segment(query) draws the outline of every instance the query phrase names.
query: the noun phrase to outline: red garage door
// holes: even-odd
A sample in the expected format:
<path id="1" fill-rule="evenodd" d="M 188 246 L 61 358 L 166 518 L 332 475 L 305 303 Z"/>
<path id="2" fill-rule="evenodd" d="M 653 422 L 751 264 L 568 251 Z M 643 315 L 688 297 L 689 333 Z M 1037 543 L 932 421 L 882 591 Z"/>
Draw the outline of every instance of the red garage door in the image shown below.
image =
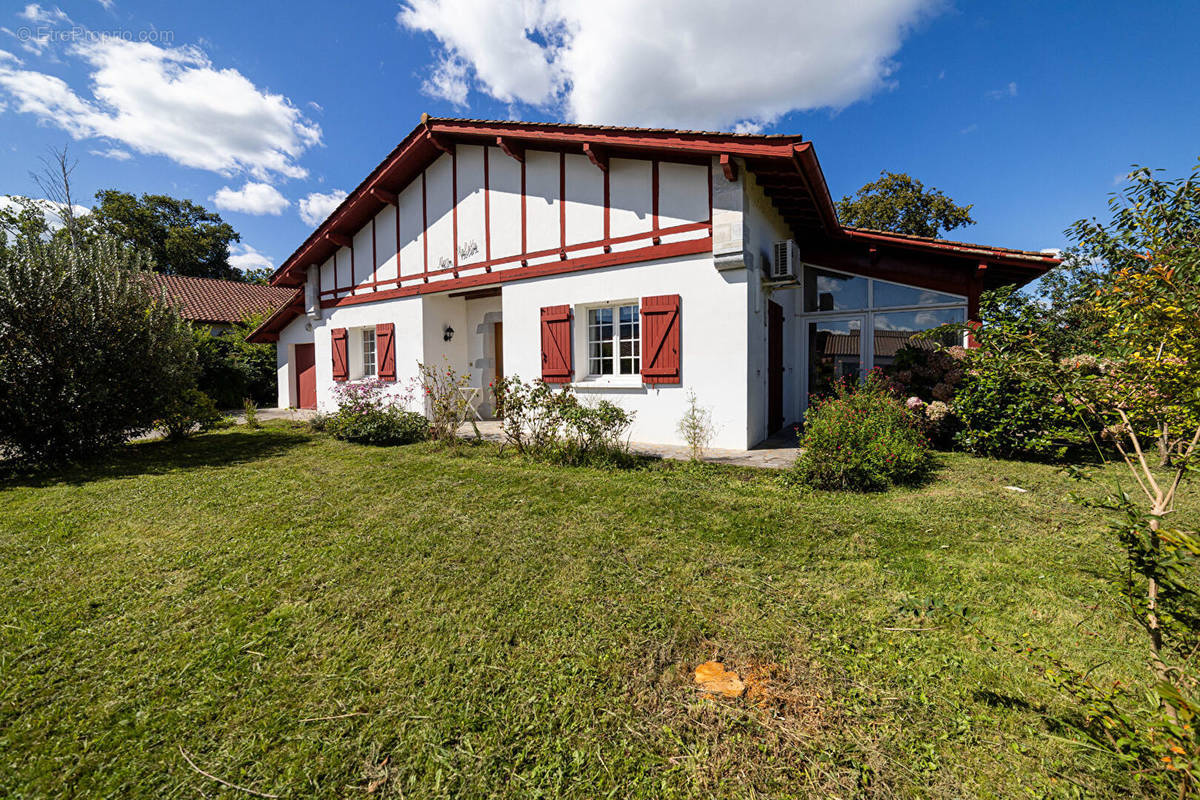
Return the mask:
<path id="1" fill-rule="evenodd" d="M 296 374 L 297 403 L 299 408 L 316 409 L 316 382 L 315 359 L 315 346 L 311 343 L 296 345 L 294 359 Z"/>

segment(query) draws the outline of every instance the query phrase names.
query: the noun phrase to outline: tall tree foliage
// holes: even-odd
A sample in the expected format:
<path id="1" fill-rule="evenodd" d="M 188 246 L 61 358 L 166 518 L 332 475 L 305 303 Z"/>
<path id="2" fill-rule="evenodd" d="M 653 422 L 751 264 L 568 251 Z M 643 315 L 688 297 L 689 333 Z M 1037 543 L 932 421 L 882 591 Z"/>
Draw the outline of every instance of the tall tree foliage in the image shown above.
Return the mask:
<path id="1" fill-rule="evenodd" d="M 937 188 L 926 189 L 923 183 L 907 174 L 883 171 L 880 178 L 861 187 L 853 197 L 846 195 L 836 204 L 839 220 L 845 225 L 928 237 L 976 223 L 970 214 L 973 205 L 959 205 Z"/>
<path id="2" fill-rule="evenodd" d="M 1163 180 L 1147 169 L 1135 169 L 1123 191 L 1110 197 L 1110 220 L 1079 220 L 1067 232 L 1076 241 L 1068 264 L 1067 295 L 1088 310 L 1079 317 L 1098 321 L 1086 339 L 1074 339 L 1078 351 L 1064 355 L 1058 342 L 1041 337 L 1034 326 L 988 325 L 977 333 L 982 347 L 980 355 L 1009 375 L 1055 388 L 1056 401 L 1072 411 L 1086 429 L 1100 430 L 1131 478 L 1132 489 L 1118 484 L 1102 499 L 1083 498 L 1084 503 L 1114 511 L 1112 530 L 1125 555 L 1125 565 L 1116 579 L 1123 606 L 1144 635 L 1148 676 L 1142 694 L 1098 685 L 1086 673 L 1055 662 L 1051 676 L 1083 702 L 1096 742 L 1113 748 L 1123 760 L 1138 765 L 1139 775 L 1177 787 L 1181 796 L 1200 786 L 1200 675 L 1194 661 L 1200 650 L 1200 536 L 1194 521 L 1174 518 L 1175 499 L 1200 454 L 1200 164 L 1187 179 Z"/>
<path id="3" fill-rule="evenodd" d="M 0 457 L 35 464 L 77 460 L 123 442 L 131 435 L 150 429 L 170 400 L 194 385 L 196 358 L 190 328 L 161 298 L 151 295 L 137 276 L 148 262 L 146 256 L 106 236 L 91 238 L 72 248 L 68 236 L 49 242 L 36 235 L 24 235 L 0 253 L 0 421 Z"/>
<path id="4" fill-rule="evenodd" d="M 102 190 L 95 195 L 99 203 L 92 209 L 91 223 L 96 231 L 109 235 L 128 245 L 150 254 L 156 271 L 172 274 L 242 281 L 243 274 L 229 263 L 230 245 L 240 241 L 240 235 L 216 213 L 190 201 L 163 195 L 144 194 L 139 198 L 132 194 L 115 190 Z"/>

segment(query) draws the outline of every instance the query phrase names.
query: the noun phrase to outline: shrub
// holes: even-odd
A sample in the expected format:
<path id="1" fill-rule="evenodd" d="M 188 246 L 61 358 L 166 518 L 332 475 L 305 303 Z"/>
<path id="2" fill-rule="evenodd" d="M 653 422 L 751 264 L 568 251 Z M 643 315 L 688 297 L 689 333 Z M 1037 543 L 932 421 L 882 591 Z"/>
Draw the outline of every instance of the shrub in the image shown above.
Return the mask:
<path id="1" fill-rule="evenodd" d="M 801 453 L 795 465 L 800 481 L 814 488 L 859 491 L 877 491 L 896 485 L 913 483 L 923 477 L 932 464 L 926 441 L 919 429 L 916 417 L 896 395 L 884 377 L 876 370 L 858 384 L 844 380 L 836 384 L 834 395 L 816 400 L 808 410 L 805 427 L 800 439 Z"/>
<path id="2" fill-rule="evenodd" d="M 515 377 L 505 377 L 494 385 L 498 411 L 502 414 L 505 445 L 512 445 L 517 451 L 557 463 L 569 465 L 624 466 L 632 462 L 627 443 L 623 439 L 632 422 L 633 414 L 606 400 L 592 404 L 581 402 L 569 386 L 557 389 L 542 381 L 526 383 Z"/>
<path id="3" fill-rule="evenodd" d="M 700 406 L 695 392 L 689 389 L 687 397 L 688 406 L 677 427 L 678 431 L 688 446 L 690 457 L 693 461 L 700 460 L 716 432 L 710 409 Z"/>
<path id="4" fill-rule="evenodd" d="M 30 464 L 61 462 L 89 456 L 151 429 L 172 400 L 194 384 L 196 357 L 191 331 L 163 299 L 148 292 L 137 273 L 149 263 L 144 256 L 102 236 L 74 248 L 65 241 L 42 242 L 35 236 L 20 236 L 11 248 L 0 248 L 0 417 L 0 453 Z"/>
<path id="5" fill-rule="evenodd" d="M 197 433 L 211 430 L 221 422 L 222 417 L 212 399 L 197 389 L 191 388 L 183 391 L 169 401 L 160 419 L 156 421 L 155 427 L 160 428 L 168 440 L 180 440 Z"/>
<path id="6" fill-rule="evenodd" d="M 444 368 L 418 362 L 419 379 L 427 410 L 430 436 L 435 440 L 454 444 L 458 444 L 458 430 L 469 419 L 474 427 L 474 411 L 464 390 L 470 386 L 470 375 L 459 373 L 447 364 Z M 479 431 L 475 425 L 475 434 L 479 438 Z"/>
<path id="7" fill-rule="evenodd" d="M 332 415 L 318 415 L 310 423 L 314 430 L 325 430 L 338 439 L 364 444 L 379 445 L 399 445 L 425 440 L 429 434 L 429 423 L 423 415 L 403 408 L 411 401 L 411 392 L 398 397 L 387 393 L 390 384 L 374 379 L 360 382 L 340 384 L 334 389 L 339 408 Z"/>
<path id="8" fill-rule="evenodd" d="M 1076 416 L 1052 383 L 1013 373 L 1003 361 L 983 349 L 970 354 L 968 372 L 954 400 L 954 410 L 963 427 L 955 435 L 955 442 L 968 452 L 992 457 L 1049 460 L 1061 460 L 1081 450 L 1089 441 L 1086 432 L 1080 429 Z"/>

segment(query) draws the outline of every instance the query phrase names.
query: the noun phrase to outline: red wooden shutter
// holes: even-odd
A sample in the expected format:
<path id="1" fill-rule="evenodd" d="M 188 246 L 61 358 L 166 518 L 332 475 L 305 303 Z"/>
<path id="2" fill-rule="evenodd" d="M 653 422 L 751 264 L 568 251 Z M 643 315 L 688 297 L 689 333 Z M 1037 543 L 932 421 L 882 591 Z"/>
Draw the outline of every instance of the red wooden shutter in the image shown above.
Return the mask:
<path id="1" fill-rule="evenodd" d="M 569 383 L 573 378 L 571 339 L 571 311 L 568 305 L 541 307 L 542 380 L 548 383 Z"/>
<path id="2" fill-rule="evenodd" d="M 376 327 L 376 344 L 377 374 L 379 379 L 383 381 L 392 382 L 396 380 L 395 350 L 394 341 L 394 323 L 378 323 Z"/>
<path id="3" fill-rule="evenodd" d="M 644 383 L 652 384 L 665 383 L 680 383 L 680 361 L 681 299 L 679 295 L 662 295 L 641 298 L 641 372 Z"/>
<path id="4" fill-rule="evenodd" d="M 349 376 L 348 363 L 348 341 L 347 328 L 334 328 L 331 333 L 333 376 L 334 381 L 347 381 Z"/>

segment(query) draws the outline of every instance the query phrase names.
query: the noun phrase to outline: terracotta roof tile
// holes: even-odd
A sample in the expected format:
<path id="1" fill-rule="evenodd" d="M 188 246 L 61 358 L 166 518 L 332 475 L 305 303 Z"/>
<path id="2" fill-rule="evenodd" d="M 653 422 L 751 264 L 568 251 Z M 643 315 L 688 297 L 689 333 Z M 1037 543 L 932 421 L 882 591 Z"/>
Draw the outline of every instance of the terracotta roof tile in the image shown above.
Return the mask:
<path id="1" fill-rule="evenodd" d="M 214 323 L 236 323 L 244 321 L 249 315 L 261 313 L 269 315 L 292 298 L 296 290 L 290 288 L 252 284 L 223 280 L 151 273 L 145 276 L 152 286 L 163 291 L 186 320 Z"/>

